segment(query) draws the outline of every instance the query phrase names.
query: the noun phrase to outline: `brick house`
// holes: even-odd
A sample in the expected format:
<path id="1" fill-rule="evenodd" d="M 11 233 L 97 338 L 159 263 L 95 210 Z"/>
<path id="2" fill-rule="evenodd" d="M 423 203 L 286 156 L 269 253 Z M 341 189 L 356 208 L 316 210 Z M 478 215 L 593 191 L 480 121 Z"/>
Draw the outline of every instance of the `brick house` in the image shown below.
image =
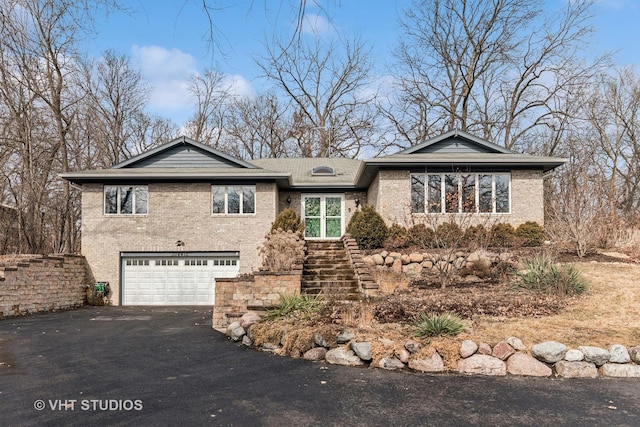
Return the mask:
<path id="1" fill-rule="evenodd" d="M 396 154 L 364 160 L 337 158 L 273 158 L 243 161 L 184 137 L 172 141 L 107 169 L 64 173 L 61 177 L 82 187 L 82 249 L 96 281 L 109 281 L 113 290 L 112 303 L 121 305 L 152 304 L 211 304 L 215 297 L 212 284 L 216 277 L 230 277 L 254 271 L 260 266 L 259 247 L 278 213 L 289 207 L 299 212 L 305 223 L 305 238 L 327 240 L 341 238 L 353 213 L 366 204 L 372 205 L 388 223 L 410 224 L 412 219 L 430 215 L 448 216 L 472 211 L 481 216 L 493 217 L 516 226 L 527 221 L 543 222 L 543 175 L 564 163 L 565 159 L 519 154 L 461 131 L 452 131 Z"/>

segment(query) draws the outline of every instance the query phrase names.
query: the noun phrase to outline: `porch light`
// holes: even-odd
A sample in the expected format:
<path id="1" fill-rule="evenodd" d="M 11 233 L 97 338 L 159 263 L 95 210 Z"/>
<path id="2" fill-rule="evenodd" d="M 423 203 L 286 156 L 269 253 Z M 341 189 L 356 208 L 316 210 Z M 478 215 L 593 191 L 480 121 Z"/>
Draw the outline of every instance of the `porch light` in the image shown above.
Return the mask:
<path id="1" fill-rule="evenodd" d="M 289 195 L 286 200 L 287 204 L 290 205 L 292 200 L 290 195 Z"/>
<path id="2" fill-rule="evenodd" d="M 356 197 L 354 200 L 356 208 L 358 208 L 360 204 L 360 200 L 359 197 Z"/>

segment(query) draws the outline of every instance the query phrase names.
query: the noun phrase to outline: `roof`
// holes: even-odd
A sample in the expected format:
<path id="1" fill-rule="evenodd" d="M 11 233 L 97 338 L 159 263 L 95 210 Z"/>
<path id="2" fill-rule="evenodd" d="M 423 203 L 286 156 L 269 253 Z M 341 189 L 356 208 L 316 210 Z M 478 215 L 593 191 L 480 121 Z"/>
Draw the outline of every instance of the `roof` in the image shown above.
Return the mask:
<path id="1" fill-rule="evenodd" d="M 61 177 L 77 184 L 134 181 L 142 182 L 201 181 L 274 181 L 281 189 L 366 189 L 380 168 L 449 168 L 459 170 L 463 168 L 533 168 L 547 172 L 565 163 L 567 159 L 520 154 L 464 132 L 451 131 L 395 154 L 364 160 L 341 158 L 265 158 L 246 162 L 185 137 L 181 137 L 106 169 L 62 173 Z M 323 166 L 335 169 L 335 174 L 312 174 L 312 169 Z"/>
<path id="2" fill-rule="evenodd" d="M 298 187 L 321 187 L 325 188 L 332 187 L 353 187 L 359 173 L 364 165 L 363 161 L 355 159 L 341 158 L 265 158 L 261 159 L 252 160 L 253 164 L 261 168 L 291 174 L 291 181 L 293 186 Z M 319 166 L 327 166 L 335 170 L 335 175 L 312 175 L 312 169 Z"/>

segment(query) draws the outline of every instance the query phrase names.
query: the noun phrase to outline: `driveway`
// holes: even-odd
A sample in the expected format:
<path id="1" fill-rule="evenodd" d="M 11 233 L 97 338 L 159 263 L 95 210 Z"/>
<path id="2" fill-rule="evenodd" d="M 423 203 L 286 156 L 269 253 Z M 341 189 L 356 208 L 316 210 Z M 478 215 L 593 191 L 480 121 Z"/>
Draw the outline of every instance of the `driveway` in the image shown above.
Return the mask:
<path id="1" fill-rule="evenodd" d="M 151 425 L 300 426 L 509 425 L 571 425 L 640 426 L 640 380 L 577 380 L 471 377 L 451 374 L 435 375 L 336 366 L 278 357 L 229 342 L 223 335 L 211 329 L 211 310 L 199 307 L 87 307 L 76 310 L 0 320 L 0 425 Z"/>

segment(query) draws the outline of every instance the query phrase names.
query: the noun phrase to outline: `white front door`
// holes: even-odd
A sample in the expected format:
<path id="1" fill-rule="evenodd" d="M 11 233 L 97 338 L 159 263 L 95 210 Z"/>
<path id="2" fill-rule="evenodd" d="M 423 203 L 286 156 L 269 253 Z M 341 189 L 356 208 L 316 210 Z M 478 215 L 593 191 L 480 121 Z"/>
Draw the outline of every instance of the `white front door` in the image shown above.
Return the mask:
<path id="1" fill-rule="evenodd" d="M 345 199 L 343 194 L 327 194 L 323 195 L 302 195 L 302 215 L 305 225 L 305 238 L 310 240 L 317 239 L 338 239 L 343 235 L 345 230 L 344 211 Z"/>

